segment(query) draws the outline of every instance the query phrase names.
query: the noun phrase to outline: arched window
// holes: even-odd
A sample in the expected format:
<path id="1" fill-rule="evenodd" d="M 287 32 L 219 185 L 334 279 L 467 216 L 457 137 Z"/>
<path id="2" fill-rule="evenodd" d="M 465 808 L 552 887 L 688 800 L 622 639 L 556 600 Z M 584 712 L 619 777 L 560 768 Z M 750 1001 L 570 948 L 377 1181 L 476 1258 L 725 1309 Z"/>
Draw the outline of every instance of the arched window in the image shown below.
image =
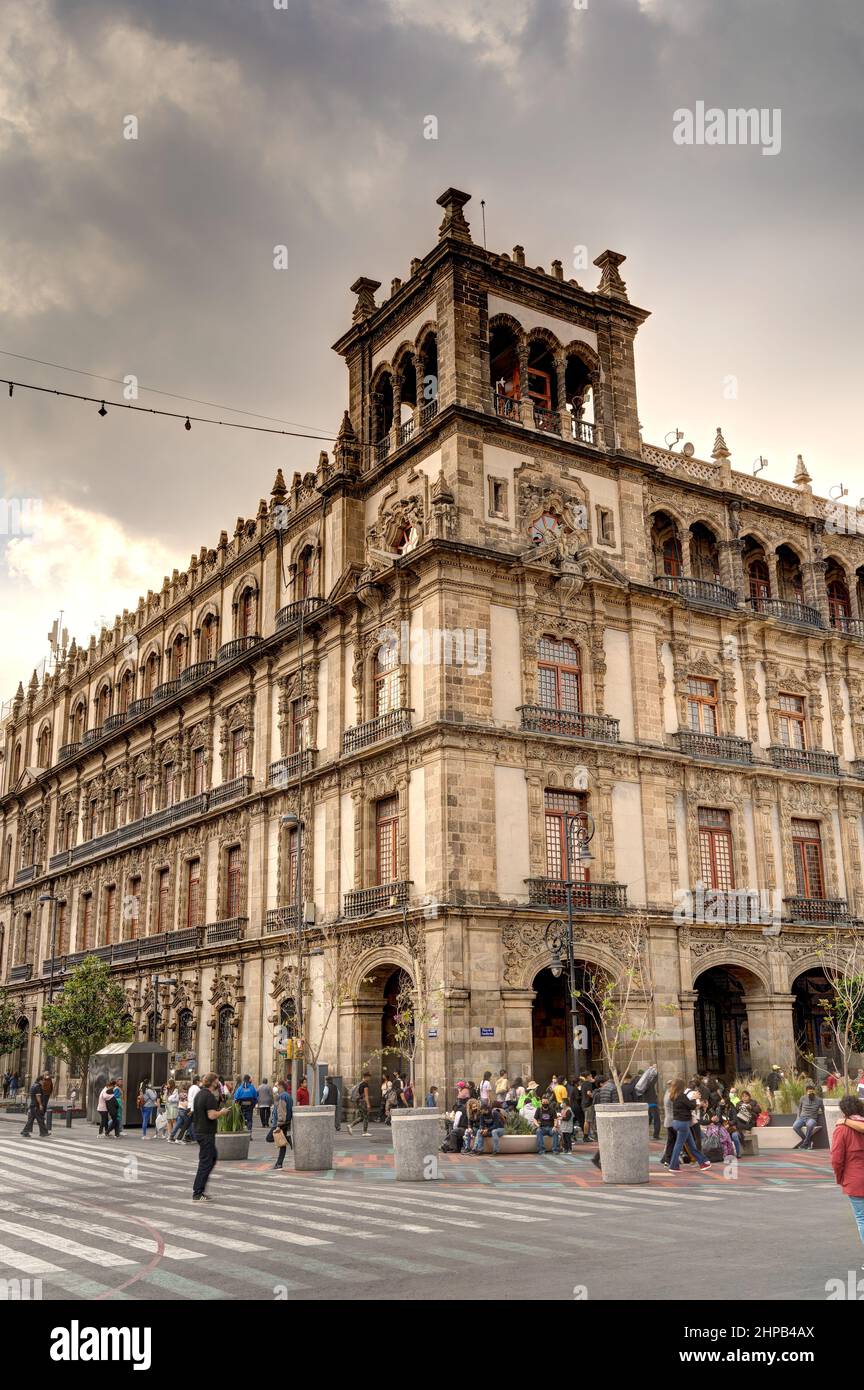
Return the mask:
<path id="1" fill-rule="evenodd" d="M 86 708 L 83 701 L 79 701 L 74 710 L 72 721 L 72 742 L 80 742 L 86 729 Z"/>
<path id="2" fill-rule="evenodd" d="M 297 569 L 297 590 L 298 598 L 306 598 L 312 594 L 314 559 L 314 551 L 311 545 L 304 548 L 300 556 Z"/>
<path id="3" fill-rule="evenodd" d="M 207 661 L 215 659 L 216 651 L 217 619 L 214 614 L 208 614 L 201 625 L 199 639 L 199 661 Z"/>
<path id="4" fill-rule="evenodd" d="M 579 648 L 569 640 L 559 640 L 549 636 L 543 636 L 538 643 L 538 704 L 545 709 L 577 712 L 581 711 L 581 677 Z"/>
<path id="5" fill-rule="evenodd" d="M 694 578 L 712 582 L 719 579 L 719 558 L 716 537 L 709 527 L 697 521 L 690 528 L 690 545 L 691 571 Z"/>
<path id="6" fill-rule="evenodd" d="M 681 543 L 676 524 L 666 513 L 658 512 L 653 519 L 651 536 L 654 555 L 655 575 L 676 578 L 681 576 L 683 570 Z"/>
<path id="7" fill-rule="evenodd" d="M 122 677 L 120 684 L 119 702 L 120 712 L 124 714 L 128 712 L 129 708 L 133 701 L 134 697 L 134 676 L 131 670 L 127 670 Z"/>
<path id="8" fill-rule="evenodd" d="M 159 659 L 157 653 L 153 652 L 147 659 L 144 669 L 143 692 L 143 696 L 146 698 L 152 695 L 158 683 Z"/>
<path id="9" fill-rule="evenodd" d="M 386 439 L 393 425 L 394 397 L 392 377 L 389 372 L 382 372 L 375 383 L 371 392 L 372 438 L 373 443 L 379 443 Z"/>
<path id="10" fill-rule="evenodd" d="M 111 711 L 111 687 L 107 682 L 101 689 L 97 698 L 96 717 L 96 721 L 97 727 L 102 727 L 109 716 Z"/>
<path id="11" fill-rule="evenodd" d="M 796 553 L 789 546 L 782 545 L 777 548 L 778 578 L 780 590 L 780 597 L 788 602 L 803 603 L 803 578 L 800 561 Z"/>
<path id="12" fill-rule="evenodd" d="M 192 1011 L 188 1009 L 181 1009 L 177 1015 L 177 1050 L 184 1053 L 191 1053 L 193 1040 L 193 1018 Z"/>
<path id="13" fill-rule="evenodd" d="M 530 534 L 531 541 L 539 545 L 551 538 L 560 536 L 563 531 L 561 520 L 554 513 L 545 512 L 532 523 Z"/>
<path id="14" fill-rule="evenodd" d="M 766 561 L 758 557 L 754 557 L 749 563 L 748 570 L 750 596 L 758 601 L 770 598 L 770 572 Z"/>
<path id="15" fill-rule="evenodd" d="M 17 782 L 20 774 L 22 755 L 22 747 L 20 741 L 15 746 L 12 768 L 12 785 L 14 786 Z"/>
<path id="16" fill-rule="evenodd" d="M 257 631 L 257 598 L 254 588 L 247 584 L 240 596 L 238 607 L 238 636 L 245 637 L 255 635 Z"/>
<path id="17" fill-rule="evenodd" d="M 851 602 L 849 590 L 843 572 L 836 568 L 831 568 L 826 574 L 826 584 L 830 623 L 832 627 L 841 630 L 846 630 L 851 613 Z"/>
<path id="18" fill-rule="evenodd" d="M 379 649 L 375 658 L 375 673 L 374 680 L 375 698 L 374 705 L 376 717 L 389 713 L 399 708 L 401 704 L 399 656 L 398 648 L 395 642 L 383 644 Z"/>
<path id="19" fill-rule="evenodd" d="M 40 768 L 45 768 L 49 767 L 51 746 L 51 731 L 50 727 L 45 725 L 39 735 L 37 750 L 37 763 Z"/>
<path id="20" fill-rule="evenodd" d="M 185 661 L 185 651 L 186 641 L 183 634 L 178 634 L 175 638 L 171 648 L 171 656 L 170 679 L 178 679 L 184 669 Z"/>

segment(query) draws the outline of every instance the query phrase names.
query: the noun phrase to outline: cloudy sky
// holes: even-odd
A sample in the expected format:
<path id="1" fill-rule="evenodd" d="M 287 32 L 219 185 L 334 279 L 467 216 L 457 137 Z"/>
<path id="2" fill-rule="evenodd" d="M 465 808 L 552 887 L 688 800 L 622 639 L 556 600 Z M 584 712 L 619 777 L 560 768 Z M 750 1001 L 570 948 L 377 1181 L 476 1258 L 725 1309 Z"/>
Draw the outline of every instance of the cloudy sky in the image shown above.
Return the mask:
<path id="1" fill-rule="evenodd" d="M 822 492 L 842 481 L 855 501 L 864 492 L 859 345 L 864 11 L 858 0 L 512 0 L 152 0 L 4 0 L 0 56 L 0 376 L 116 399 L 124 376 L 137 376 L 144 404 L 269 423 L 332 435 L 345 403 L 344 367 L 329 347 L 350 321 L 350 282 L 363 273 L 387 284 L 433 246 L 441 213 L 434 200 L 451 183 L 474 194 L 467 210 L 477 240 L 484 197 L 489 248 L 525 244 L 528 264 L 571 263 L 576 246 L 623 251 L 630 298 L 653 312 L 637 341 L 639 403 L 645 438 L 658 443 L 677 426 L 705 457 L 720 423 L 739 469 L 767 456 L 769 477 L 789 483 L 800 451 Z M 0 535 L 0 700 L 46 656 L 45 633 L 59 610 L 79 641 L 246 514 L 268 493 L 275 470 L 313 467 L 321 444 L 131 415 L 0 387 L 0 502 L 27 498 L 42 520 L 34 536 Z M 672 113 L 705 106 L 780 109 L 781 148 L 676 145 Z M 273 269 L 273 246 L 288 247 L 287 268 Z M 437 116 L 438 140 L 424 139 L 426 116 Z M 137 118 L 137 140 L 124 139 L 130 115 Z"/>

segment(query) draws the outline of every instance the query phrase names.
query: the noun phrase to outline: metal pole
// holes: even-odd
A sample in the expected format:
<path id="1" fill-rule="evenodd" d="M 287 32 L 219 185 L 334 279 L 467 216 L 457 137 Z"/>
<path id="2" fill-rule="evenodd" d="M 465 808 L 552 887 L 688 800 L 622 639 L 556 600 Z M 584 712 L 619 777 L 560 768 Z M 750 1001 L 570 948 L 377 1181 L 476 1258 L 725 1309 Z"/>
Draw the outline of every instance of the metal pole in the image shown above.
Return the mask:
<path id="1" fill-rule="evenodd" d="M 570 997 L 570 1048 L 574 1070 L 579 1071 L 576 1037 L 575 971 L 573 929 L 572 881 L 570 853 L 570 820 L 568 816 L 565 826 L 565 853 L 567 888 L 567 943 Z M 572 823 L 575 825 L 575 817 Z"/>

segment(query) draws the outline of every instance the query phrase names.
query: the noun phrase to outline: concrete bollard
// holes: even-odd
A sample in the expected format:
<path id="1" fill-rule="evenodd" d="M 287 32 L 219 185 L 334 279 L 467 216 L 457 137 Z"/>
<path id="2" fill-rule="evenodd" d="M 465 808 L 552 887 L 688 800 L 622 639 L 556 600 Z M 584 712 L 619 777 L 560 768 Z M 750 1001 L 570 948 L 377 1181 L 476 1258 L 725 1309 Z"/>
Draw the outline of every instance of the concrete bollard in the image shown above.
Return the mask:
<path id="1" fill-rule="evenodd" d="M 334 1122 L 334 1111 L 332 1106 L 294 1106 L 291 1127 L 295 1171 L 324 1171 L 332 1169 L 335 1131 Z"/>
<path id="2" fill-rule="evenodd" d="M 646 1103 L 598 1104 L 595 1111 L 603 1180 L 607 1184 L 639 1184 L 649 1182 L 649 1140 L 647 1124 L 648 1108 Z"/>
<path id="3" fill-rule="evenodd" d="M 839 1105 L 839 1101 L 827 1100 L 824 1103 L 826 1133 L 828 1142 L 829 1149 L 832 1142 L 834 1130 L 841 1117 Z"/>
<path id="4" fill-rule="evenodd" d="M 391 1124 L 395 1162 L 395 1177 L 397 1181 L 422 1182 L 438 1176 L 438 1155 L 444 1132 L 444 1118 L 442 1112 L 432 1108 L 418 1107 L 413 1109 L 395 1110 L 391 1114 Z"/>

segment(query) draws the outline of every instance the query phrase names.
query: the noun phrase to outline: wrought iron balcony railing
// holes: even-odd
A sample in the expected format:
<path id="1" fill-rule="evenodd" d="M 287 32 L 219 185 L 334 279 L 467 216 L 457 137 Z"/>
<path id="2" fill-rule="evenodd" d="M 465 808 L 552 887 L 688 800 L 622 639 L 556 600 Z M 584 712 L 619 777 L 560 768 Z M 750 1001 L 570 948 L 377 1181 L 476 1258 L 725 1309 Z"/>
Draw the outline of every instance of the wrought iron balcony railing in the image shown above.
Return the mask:
<path id="1" fill-rule="evenodd" d="M 655 586 L 667 592 L 676 593 L 686 600 L 734 610 L 738 605 L 738 596 L 736 592 L 715 581 L 700 579 L 688 575 L 655 575 L 654 582 Z"/>
<path id="2" fill-rule="evenodd" d="M 66 956 L 59 955 L 42 961 L 42 975 L 47 977 L 56 976 L 64 973 L 66 968 Z"/>
<path id="3" fill-rule="evenodd" d="M 97 742 L 102 735 L 102 725 L 87 730 L 83 735 L 80 744 L 81 748 L 87 747 Z"/>
<path id="4" fill-rule="evenodd" d="M 822 629 L 824 625 L 819 611 L 799 601 L 767 597 L 751 596 L 750 602 L 754 610 L 767 617 L 771 617 L 800 626 Z"/>
<path id="5" fill-rule="evenodd" d="M 317 610 L 326 606 L 325 600 L 317 596 L 309 596 L 292 602 L 279 609 L 275 623 L 277 630 L 299 623 L 301 617 L 308 618 Z"/>
<path id="6" fill-rule="evenodd" d="M 743 764 L 752 764 L 752 746 L 750 741 L 737 736 L 725 735 L 714 735 L 688 730 L 679 730 L 675 735 L 680 752 L 701 759 Z"/>
<path id="7" fill-rule="evenodd" d="M 139 957 L 144 957 L 165 954 L 169 932 L 164 931 L 153 935 L 144 937 L 138 939 Z"/>
<path id="8" fill-rule="evenodd" d="M 210 809 L 225 803 L 248 795 L 251 791 L 253 779 L 249 773 L 234 778 L 218 787 L 211 790 L 207 795 Z"/>
<path id="9" fill-rule="evenodd" d="M 180 686 L 180 676 L 164 682 L 159 685 L 154 689 L 152 698 L 154 703 L 157 703 L 174 696 L 179 692 Z"/>
<path id="10" fill-rule="evenodd" d="M 520 423 L 522 422 L 522 403 L 519 399 L 496 393 L 495 398 L 495 412 L 498 417 Z"/>
<path id="11" fill-rule="evenodd" d="M 770 759 L 775 768 L 826 776 L 838 777 L 839 773 L 838 756 L 822 750 L 800 749 L 783 745 L 771 745 L 768 750 Z"/>
<path id="12" fill-rule="evenodd" d="M 106 718 L 102 727 L 103 734 L 107 735 L 119 728 L 126 722 L 128 715 L 128 711 L 123 711 L 111 715 Z"/>
<path id="13" fill-rule="evenodd" d="M 414 433 L 415 423 L 413 417 L 400 425 L 398 433 L 398 440 L 400 446 L 408 442 L 412 437 Z"/>
<path id="14" fill-rule="evenodd" d="M 146 712 L 152 707 L 153 699 L 152 695 L 147 695 L 140 698 L 134 701 L 130 704 L 128 712 L 129 718 L 134 718 L 141 714 Z"/>
<path id="15" fill-rule="evenodd" d="M 344 895 L 343 913 L 344 917 L 357 917 L 394 907 L 401 907 L 407 905 L 409 898 L 410 881 L 395 881 L 366 889 L 352 890 Z"/>
<path id="16" fill-rule="evenodd" d="M 33 971 L 33 967 L 31 963 L 22 963 L 11 967 L 9 975 L 10 983 L 17 983 L 26 981 L 31 978 Z"/>
<path id="17" fill-rule="evenodd" d="M 251 634 L 244 636 L 238 637 L 223 644 L 219 649 L 217 655 L 217 665 L 222 665 L 243 655 L 258 645 L 261 639 L 259 634 Z"/>
<path id="18" fill-rule="evenodd" d="M 521 707 L 521 728 L 526 731 L 613 743 L 619 741 L 619 719 L 610 716 L 590 714 L 533 705 Z"/>
<path id="19" fill-rule="evenodd" d="M 296 932 L 299 919 L 299 915 L 297 907 L 293 905 L 288 905 L 266 911 L 265 934 L 270 935 L 286 932 Z"/>
<path id="20" fill-rule="evenodd" d="M 15 886 L 32 881 L 37 876 L 39 867 L 38 863 L 34 863 L 20 868 L 15 872 L 14 882 Z"/>
<path id="21" fill-rule="evenodd" d="M 166 948 L 168 953 L 176 953 L 196 949 L 201 945 L 201 928 L 196 926 L 184 928 L 167 933 L 167 939 Z"/>
<path id="22" fill-rule="evenodd" d="M 569 886 L 574 911 L 599 912 L 624 911 L 627 907 L 627 889 L 625 884 L 588 881 L 574 881 Z M 547 878 L 527 878 L 530 904 L 566 910 L 568 901 L 568 884 L 566 880 Z"/>
<path id="23" fill-rule="evenodd" d="M 76 754 L 79 750 L 81 746 L 81 742 L 70 742 L 60 748 L 58 754 L 58 762 L 62 763 Z"/>
<path id="24" fill-rule="evenodd" d="M 387 435 L 375 444 L 374 449 L 375 459 L 376 463 L 383 462 L 389 454 L 390 450 L 390 437 Z"/>
<path id="25" fill-rule="evenodd" d="M 788 917 L 791 921 L 802 922 L 835 923 L 847 920 L 849 916 L 847 900 L 841 899 L 811 898 L 797 896 L 784 897 Z"/>
<path id="26" fill-rule="evenodd" d="M 59 869 L 68 867 L 71 859 L 71 849 L 66 849 L 57 853 L 49 858 L 48 865 L 49 872 L 53 872 Z"/>
<path id="27" fill-rule="evenodd" d="M 438 400 L 437 397 L 421 407 L 419 414 L 419 424 L 421 428 L 428 424 L 430 420 L 434 418 L 438 411 Z"/>
<path id="28" fill-rule="evenodd" d="M 243 915 L 209 924 L 205 927 L 205 945 L 217 945 L 229 942 L 235 942 L 243 939 L 248 918 Z"/>
<path id="29" fill-rule="evenodd" d="M 343 733 L 342 746 L 342 754 L 350 754 L 394 736 L 410 732 L 412 710 L 400 708 L 350 728 Z"/>
<path id="30" fill-rule="evenodd" d="M 561 436 L 561 417 L 559 411 L 539 406 L 535 404 L 533 410 L 534 426 L 538 431 L 555 434 Z"/>
<path id="31" fill-rule="evenodd" d="M 205 659 L 192 664 L 183 671 L 179 679 L 180 688 L 185 688 L 210 675 L 217 665 L 214 659 Z"/>
<path id="32" fill-rule="evenodd" d="M 313 771 L 317 749 L 305 749 L 278 760 L 269 765 L 268 772 L 268 785 L 277 787 L 284 786 L 301 774 Z"/>
<path id="33" fill-rule="evenodd" d="M 857 619 L 838 614 L 833 617 L 831 622 L 831 626 L 834 630 L 839 631 L 846 635 L 858 638 L 864 638 L 864 619 Z"/>

